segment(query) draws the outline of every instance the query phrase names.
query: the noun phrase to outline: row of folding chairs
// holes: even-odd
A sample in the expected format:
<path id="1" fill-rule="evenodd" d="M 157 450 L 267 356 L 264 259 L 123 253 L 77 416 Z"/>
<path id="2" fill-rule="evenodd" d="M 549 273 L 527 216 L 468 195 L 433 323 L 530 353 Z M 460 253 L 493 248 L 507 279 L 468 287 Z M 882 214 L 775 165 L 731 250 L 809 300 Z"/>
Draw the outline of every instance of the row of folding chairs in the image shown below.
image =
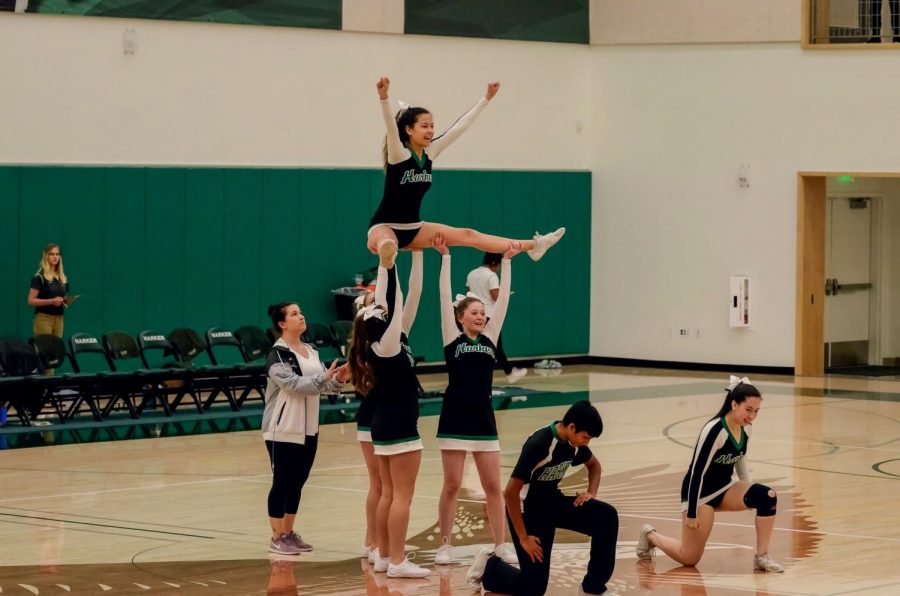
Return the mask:
<path id="1" fill-rule="evenodd" d="M 30 338 L 28 346 L 17 345 L 13 338 L 0 339 L 0 371 L 15 375 L 0 378 L 0 401 L 10 401 L 23 424 L 29 425 L 33 416 L 49 408 L 65 423 L 86 408 L 96 420 L 106 419 L 114 410 L 124 408 L 132 418 L 139 418 L 146 408 L 158 406 L 169 416 L 183 403 L 192 403 L 199 414 L 205 412 L 222 396 L 235 412 L 250 398 L 263 399 L 265 383 L 264 357 L 271 344 L 265 332 L 256 326 L 244 326 L 233 332 L 222 328 L 210 328 L 202 339 L 192 328 L 178 328 L 167 335 L 153 330 L 142 331 L 135 337 L 123 332 L 113 332 L 98 336 L 82 333 L 71 335 L 67 347 L 61 338 L 51 335 L 41 335 Z M 62 368 L 68 359 L 72 371 L 43 377 L 43 370 Z M 37 357 L 36 363 L 21 370 L 21 362 L 27 360 L 28 349 Z M 18 358 L 18 371 L 8 363 Z"/>
<path id="2" fill-rule="evenodd" d="M 219 327 L 209 328 L 203 337 L 191 328 L 178 328 L 167 334 L 147 329 L 134 336 L 118 331 L 99 336 L 83 333 L 72 334 L 67 344 L 54 335 L 40 335 L 30 338 L 28 347 L 13 338 L 0 339 L 0 400 L 12 403 L 20 420 L 27 425 L 34 416 L 49 408 L 65 423 L 87 408 L 95 420 L 102 420 L 118 409 L 126 409 L 131 417 L 138 418 L 149 407 L 159 407 L 168 416 L 184 403 L 192 403 L 199 414 L 205 412 L 222 396 L 233 411 L 239 411 L 247 399 L 264 398 L 265 376 L 263 359 L 276 338 L 270 329 L 247 325 L 232 331 Z M 332 326 L 310 322 L 302 339 L 316 347 L 324 363 L 346 354 L 352 322 L 336 321 Z M 10 353 L 21 358 L 31 355 L 36 361 L 4 379 L 4 362 L 10 358 Z M 43 377 L 44 370 L 62 368 L 68 360 L 73 371 Z M 327 396 L 335 404 L 338 396 Z"/>

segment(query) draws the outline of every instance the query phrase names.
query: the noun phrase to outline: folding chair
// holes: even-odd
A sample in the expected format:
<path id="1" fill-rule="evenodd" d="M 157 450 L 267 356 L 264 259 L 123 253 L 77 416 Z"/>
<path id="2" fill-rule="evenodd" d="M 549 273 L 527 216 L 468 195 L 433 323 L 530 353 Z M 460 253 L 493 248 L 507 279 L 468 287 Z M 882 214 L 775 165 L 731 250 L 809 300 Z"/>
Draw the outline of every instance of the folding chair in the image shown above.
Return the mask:
<path id="1" fill-rule="evenodd" d="M 106 399 L 106 403 L 99 415 L 106 420 L 120 402 L 126 407 L 131 418 L 138 419 L 139 415 L 132 398 L 135 387 L 133 375 L 126 373 L 116 373 L 106 350 L 98 337 L 83 332 L 71 336 L 69 340 L 70 356 L 73 368 L 82 376 L 83 382 L 80 387 L 80 395 L 76 402 L 75 407 L 71 408 L 67 417 L 71 417 L 78 413 L 81 401 L 86 402 L 94 413 L 100 399 Z M 92 369 L 93 376 L 88 376 L 88 369 Z"/>
<path id="2" fill-rule="evenodd" d="M 37 356 L 29 346 L 17 338 L 0 338 L 0 405 L 7 404 L 13 409 L 23 426 L 31 426 L 31 411 L 35 409 L 35 405 L 42 405 L 43 399 L 38 386 L 28 382 L 32 373 L 36 374 L 40 369 L 40 364 Z"/>
<path id="3" fill-rule="evenodd" d="M 246 325 L 237 329 L 234 333 L 240 344 L 245 362 L 249 363 L 266 357 L 268 351 L 272 346 L 273 342 L 269 338 L 265 332 L 257 326 L 250 325 Z"/>
<path id="4" fill-rule="evenodd" d="M 245 360 L 244 350 L 238 338 L 231 331 L 218 327 L 212 327 L 206 331 L 206 339 L 207 351 L 210 359 L 217 367 L 228 366 L 227 384 L 235 398 L 237 406 L 241 408 L 251 392 L 255 390 L 264 400 L 264 391 L 260 390 L 265 371 L 265 366 L 259 363 L 255 364 L 248 364 Z"/>
<path id="5" fill-rule="evenodd" d="M 51 369 L 60 374 L 54 375 L 52 383 L 49 379 L 43 384 L 45 390 L 42 397 L 51 404 L 58 415 L 61 423 L 65 423 L 68 417 L 66 410 L 62 404 L 63 400 L 69 399 L 74 404 L 79 402 L 79 391 L 70 387 L 62 387 L 72 376 L 61 370 L 66 363 L 67 353 L 65 343 L 61 338 L 51 334 L 40 334 L 28 339 L 29 343 L 37 355 L 44 370 Z M 31 414 L 35 415 L 40 412 L 34 410 Z M 91 408 L 92 413 L 96 413 L 95 408 Z M 43 402 L 40 408 L 43 409 Z"/>
<path id="6" fill-rule="evenodd" d="M 313 345 L 319 353 L 319 357 L 326 366 L 330 366 L 330 362 L 341 355 L 335 336 L 329 326 L 318 323 L 307 323 L 307 328 L 301 338 L 305 342 Z"/>
<path id="7" fill-rule="evenodd" d="M 206 343 L 207 351 L 210 361 L 215 365 L 236 365 L 244 362 L 244 358 L 240 343 L 236 336 L 231 331 L 218 327 L 212 327 L 207 330 L 206 335 Z"/>
<path id="8" fill-rule="evenodd" d="M 168 368 L 177 367 L 178 363 L 174 361 L 174 349 L 169 341 L 164 334 L 154 330 L 143 330 L 137 336 L 137 341 L 140 352 L 141 358 L 145 368 L 149 369 L 158 368 Z"/>
<path id="9" fill-rule="evenodd" d="M 265 400 L 266 371 L 265 366 L 265 359 L 272 344 L 265 332 L 259 327 L 251 325 L 246 325 L 237 329 L 234 333 L 239 342 L 245 362 L 257 365 L 252 371 L 248 380 L 248 389 L 237 398 L 241 407 L 254 391 L 260 400 Z"/>
<path id="10" fill-rule="evenodd" d="M 176 357 L 190 374 L 193 387 L 197 392 L 204 390 L 208 392 L 207 397 L 202 407 L 205 411 L 210 408 L 219 394 L 224 395 L 233 411 L 238 411 L 240 408 L 229 386 L 229 376 L 235 371 L 234 367 L 215 365 L 205 343 L 193 329 L 187 328 L 178 328 L 169 333 L 168 339 L 174 349 Z M 209 365 L 199 364 L 195 361 L 209 359 Z"/>
<path id="11" fill-rule="evenodd" d="M 102 335 L 103 346 L 110 364 L 113 371 L 121 373 L 126 372 L 134 375 L 136 383 L 140 388 L 141 401 L 136 406 L 138 414 L 142 414 L 144 410 L 159 402 L 165 414 L 171 414 L 166 400 L 167 390 L 166 381 L 169 373 L 160 369 L 145 369 L 141 355 L 141 351 L 135 339 L 128 332 L 114 331 Z"/>
<path id="12" fill-rule="evenodd" d="M 34 349 L 28 344 L 15 337 L 5 337 L 0 339 L 0 361 L 2 361 L 4 368 L 9 376 L 21 377 L 32 375 L 42 374 L 43 372 L 39 358 Z"/>
<path id="13" fill-rule="evenodd" d="M 349 351 L 349 345 L 353 322 L 344 320 L 337 320 L 331 325 L 334 338 L 335 338 L 336 346 L 340 351 L 342 356 L 346 357 Z"/>
<path id="14" fill-rule="evenodd" d="M 202 403 L 193 388 L 191 375 L 176 358 L 175 349 L 165 335 L 155 330 L 144 330 L 137 334 L 137 341 L 144 366 L 149 369 L 165 369 L 167 373 L 165 383 L 167 388 L 173 390 L 175 397 L 170 403 L 168 390 L 162 400 L 162 406 L 166 415 L 171 415 L 181 403 L 185 396 L 189 394 L 199 414 L 203 412 Z"/>

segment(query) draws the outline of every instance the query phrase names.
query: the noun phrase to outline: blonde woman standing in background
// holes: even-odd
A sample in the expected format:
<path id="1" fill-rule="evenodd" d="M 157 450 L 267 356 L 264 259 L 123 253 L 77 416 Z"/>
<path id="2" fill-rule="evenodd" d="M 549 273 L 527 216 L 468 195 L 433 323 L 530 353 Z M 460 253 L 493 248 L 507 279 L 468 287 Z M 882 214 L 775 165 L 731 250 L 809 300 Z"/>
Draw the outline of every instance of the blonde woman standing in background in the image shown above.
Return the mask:
<path id="1" fill-rule="evenodd" d="M 68 280 L 64 272 L 61 250 L 58 244 L 50 243 L 44 247 L 38 270 L 31 279 L 28 297 L 28 304 L 35 307 L 33 330 L 33 335 L 50 334 L 62 338 L 64 325 L 63 319 L 65 307 L 71 302 L 65 297 L 69 290 Z"/>

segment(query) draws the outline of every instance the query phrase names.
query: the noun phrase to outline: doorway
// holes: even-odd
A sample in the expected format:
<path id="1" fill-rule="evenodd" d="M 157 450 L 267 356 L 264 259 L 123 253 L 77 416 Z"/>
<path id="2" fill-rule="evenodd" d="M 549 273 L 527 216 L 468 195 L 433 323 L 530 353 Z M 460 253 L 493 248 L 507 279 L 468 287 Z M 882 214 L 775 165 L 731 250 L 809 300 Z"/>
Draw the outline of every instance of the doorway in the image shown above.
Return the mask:
<path id="1" fill-rule="evenodd" d="M 856 173 L 815 172 L 798 174 L 796 323 L 795 332 L 795 375 L 814 376 L 843 372 L 868 376 L 898 375 L 900 360 L 900 310 L 893 305 L 900 305 L 900 270 L 890 264 L 900 262 L 900 243 L 890 239 L 900 237 L 900 173 Z"/>

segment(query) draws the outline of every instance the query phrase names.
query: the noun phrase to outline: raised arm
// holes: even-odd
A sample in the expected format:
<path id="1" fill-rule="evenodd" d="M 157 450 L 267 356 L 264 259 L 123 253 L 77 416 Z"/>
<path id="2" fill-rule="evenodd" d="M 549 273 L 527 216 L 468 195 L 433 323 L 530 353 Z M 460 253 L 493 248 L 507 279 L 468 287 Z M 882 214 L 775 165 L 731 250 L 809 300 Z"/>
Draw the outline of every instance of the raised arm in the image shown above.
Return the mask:
<path id="1" fill-rule="evenodd" d="M 455 311 L 452 301 L 451 274 L 451 259 L 449 250 L 442 235 L 437 233 L 432 240 L 432 245 L 442 256 L 439 283 L 439 294 L 443 345 L 447 346 L 459 336 L 460 332 L 456 324 Z"/>
<path id="2" fill-rule="evenodd" d="M 483 332 L 485 336 L 495 343 L 500 335 L 501 330 L 507 311 L 510 293 L 511 281 L 511 259 L 522 250 L 519 242 L 511 240 L 509 249 L 504 254 L 501 263 L 501 281 L 498 296 L 493 309 L 493 313 Z"/>
<path id="3" fill-rule="evenodd" d="M 487 106 L 489 101 L 495 96 L 499 89 L 499 82 L 494 82 L 488 84 L 486 93 L 473 107 L 461 116 L 443 133 L 432 141 L 427 150 L 428 155 L 434 160 L 438 155 L 458 138 L 471 124 L 483 110 Z"/>
<path id="4" fill-rule="evenodd" d="M 451 286 L 451 258 L 449 253 L 442 256 L 441 262 L 440 283 L 440 305 L 443 345 L 448 345 L 456 339 L 460 334 L 456 321 L 455 309 L 453 305 Z"/>
<path id="5" fill-rule="evenodd" d="M 411 268 L 406 299 L 403 309 L 402 332 L 408 336 L 416 318 L 418 308 L 421 294 L 422 286 L 423 254 L 421 250 L 417 250 L 412 252 L 412 266 Z"/>
<path id="6" fill-rule="evenodd" d="M 386 127 L 386 137 L 387 155 L 388 163 L 393 164 L 399 163 L 409 158 L 409 153 L 403 144 L 400 139 L 395 116 L 399 110 L 399 105 L 389 99 L 388 93 L 390 82 L 387 77 L 382 77 L 378 82 L 376 86 L 381 102 L 381 107 Z"/>

